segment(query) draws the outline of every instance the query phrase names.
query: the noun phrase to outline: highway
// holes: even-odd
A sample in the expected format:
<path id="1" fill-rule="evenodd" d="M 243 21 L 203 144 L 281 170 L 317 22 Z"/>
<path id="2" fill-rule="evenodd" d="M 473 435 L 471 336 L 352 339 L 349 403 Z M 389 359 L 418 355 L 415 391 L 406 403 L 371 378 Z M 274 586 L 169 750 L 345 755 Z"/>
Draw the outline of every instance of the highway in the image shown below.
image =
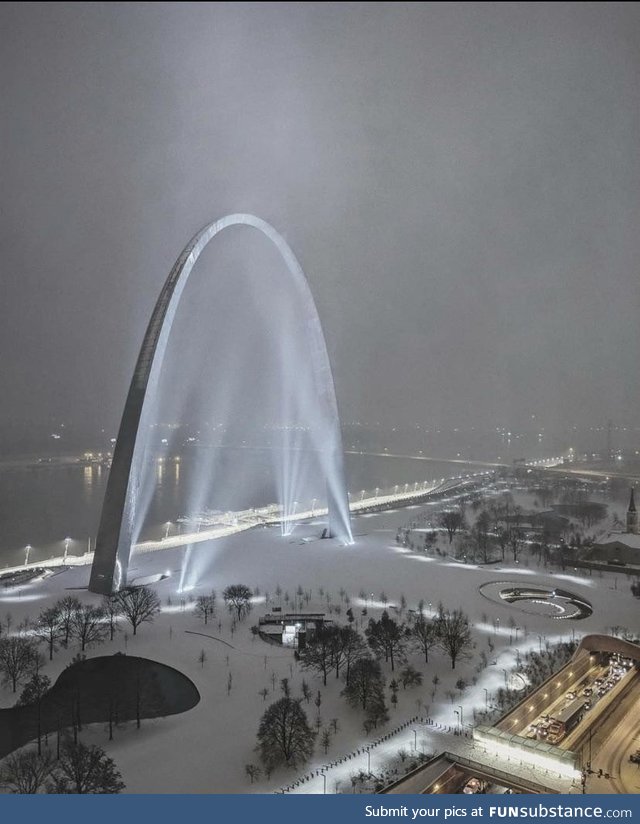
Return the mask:
<path id="1" fill-rule="evenodd" d="M 554 710 L 563 708 L 567 704 L 566 695 L 569 691 L 579 692 L 586 681 L 590 682 L 601 674 L 604 668 L 586 658 L 581 662 L 571 662 L 539 688 L 518 707 L 506 716 L 496 725 L 500 730 L 525 736 L 528 726 L 541 715 L 552 714 Z"/>
<path id="2" fill-rule="evenodd" d="M 640 793 L 640 768 L 629 760 L 629 755 L 640 749 L 640 691 L 632 688 L 617 705 L 614 712 L 594 735 L 591 744 L 591 768 L 593 772 L 587 776 L 586 793 L 627 793 L 636 794 Z M 583 760 L 588 761 L 588 745 L 584 751 Z M 599 777 L 599 770 L 608 774 L 610 778 Z"/>

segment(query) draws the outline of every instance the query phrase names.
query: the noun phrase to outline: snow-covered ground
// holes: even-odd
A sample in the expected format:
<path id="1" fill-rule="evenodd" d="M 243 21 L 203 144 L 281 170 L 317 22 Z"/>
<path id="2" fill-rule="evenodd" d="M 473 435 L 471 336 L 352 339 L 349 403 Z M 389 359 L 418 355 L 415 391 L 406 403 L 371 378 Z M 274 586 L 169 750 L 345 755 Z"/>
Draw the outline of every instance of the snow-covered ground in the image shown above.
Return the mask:
<path id="1" fill-rule="evenodd" d="M 185 714 L 122 727 L 110 743 L 101 724 L 84 732 L 84 738 L 104 746 L 120 767 L 128 792 L 149 793 L 267 792 L 279 789 L 366 745 L 415 716 L 428 716 L 444 728 L 457 726 L 461 706 L 465 725 L 473 720 L 473 711 L 485 708 L 486 696 L 502 686 L 515 659 L 515 622 L 519 651 L 576 635 L 604 631 L 613 625 L 636 627 L 637 605 L 624 575 L 594 573 L 590 578 L 573 569 L 552 577 L 593 603 L 593 615 L 582 621 L 558 621 L 487 601 L 477 590 L 481 584 L 507 576 L 509 580 L 549 582 L 549 573 L 522 562 L 484 567 L 410 551 L 395 544 L 396 530 L 422 511 L 418 507 L 354 517 L 355 546 L 345 548 L 330 540 L 314 540 L 324 526 L 319 521 L 297 527 L 293 536 L 282 537 L 278 528 L 257 529 L 193 547 L 188 562 L 198 584 L 186 595 L 178 592 L 186 547 L 134 556 L 130 576 L 139 579 L 171 571 L 171 576 L 154 585 L 164 607 L 153 623 L 143 625 L 135 639 L 124 624 L 114 641 L 93 649 L 89 654 L 107 654 L 118 651 L 140 654 L 178 668 L 194 681 L 202 697 L 197 707 Z M 341 621 L 347 608 L 338 591 L 346 590 L 360 628 L 384 609 L 380 594 L 387 593 L 390 607 L 404 595 L 410 610 L 422 600 L 434 610 L 440 600 L 448 608 L 463 607 L 473 623 L 477 647 L 472 661 L 459 663 L 454 673 L 442 652 L 433 651 L 427 666 L 417 652 L 409 660 L 424 673 L 423 686 L 399 690 L 397 707 L 390 706 L 390 723 L 367 737 L 362 729 L 363 714 L 349 708 L 340 694 L 343 685 L 332 674 L 325 689 L 320 678 L 299 668 L 290 650 L 268 644 L 253 636 L 249 629 L 266 610 L 265 593 L 277 604 L 276 587 L 283 589 L 282 606 L 285 610 L 284 591 L 293 598 L 298 586 L 313 591 L 313 599 L 304 609 L 327 609 L 326 593 L 342 610 Z M 322 728 L 337 717 L 339 726 L 326 755 L 318 740 L 313 760 L 299 771 L 283 769 L 250 785 L 244 765 L 260 763 L 254 750 L 259 719 L 269 702 L 280 697 L 279 680 L 289 677 L 293 695 L 300 695 L 303 677 L 314 693 L 306 709 L 312 723 L 317 713 L 313 700 L 320 689 Z M 432 752 L 444 749 L 442 732 L 413 723 L 391 739 L 326 771 L 326 792 L 351 791 L 350 775 L 369 768 L 379 774 L 400 749 Z M 55 600 L 88 584 L 89 567 L 77 567 L 17 590 L 0 590 L 0 618 L 11 612 L 12 630 Z M 261 590 L 251 615 L 234 630 L 219 593 L 230 583 L 245 583 Z M 190 598 L 213 589 L 218 593 L 218 614 L 206 627 L 194 613 Z M 78 649 L 60 650 L 45 670 L 53 680 Z M 325 779 L 320 774 L 298 787 L 301 792 L 323 792 Z M 470 684 L 474 675 L 478 680 L 461 694 L 453 686 L 460 677 Z M 490 664 L 481 674 L 474 672 L 483 649 Z M 6 689 L 0 692 L 1 706 L 14 704 L 14 696 Z M 82 600 L 99 602 L 98 596 L 76 590 Z M 369 616 L 363 618 L 361 593 L 365 593 Z M 265 702 L 259 693 L 264 687 L 270 690 Z M 440 547 L 446 550 L 446 537 L 440 536 Z M 388 667 L 384 666 L 387 683 L 392 676 Z"/>

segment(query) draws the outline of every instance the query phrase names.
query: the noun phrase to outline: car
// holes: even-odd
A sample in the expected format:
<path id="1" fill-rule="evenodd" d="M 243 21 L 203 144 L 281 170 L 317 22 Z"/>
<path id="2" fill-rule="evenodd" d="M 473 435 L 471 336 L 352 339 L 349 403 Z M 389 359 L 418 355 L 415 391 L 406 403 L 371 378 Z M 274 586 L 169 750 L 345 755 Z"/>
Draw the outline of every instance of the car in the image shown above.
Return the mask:
<path id="1" fill-rule="evenodd" d="M 584 687 L 582 691 L 582 695 L 583 697 L 587 697 L 591 696 L 593 692 L 593 688 L 586 686 L 588 687 Z"/>
<path id="2" fill-rule="evenodd" d="M 534 740 L 537 736 L 539 727 L 539 724 L 534 722 L 528 728 L 526 732 L 526 737 Z"/>
<path id="3" fill-rule="evenodd" d="M 567 691 L 565 698 L 568 700 L 575 700 L 577 696 L 575 691 L 569 691 L 568 693 Z"/>
<path id="4" fill-rule="evenodd" d="M 638 752 L 631 754 L 629 757 L 629 761 L 633 763 L 640 764 L 640 753 Z"/>
<path id="5" fill-rule="evenodd" d="M 480 780 L 474 777 L 472 777 L 463 788 L 463 794 L 475 794 L 481 792 L 482 786 Z"/>

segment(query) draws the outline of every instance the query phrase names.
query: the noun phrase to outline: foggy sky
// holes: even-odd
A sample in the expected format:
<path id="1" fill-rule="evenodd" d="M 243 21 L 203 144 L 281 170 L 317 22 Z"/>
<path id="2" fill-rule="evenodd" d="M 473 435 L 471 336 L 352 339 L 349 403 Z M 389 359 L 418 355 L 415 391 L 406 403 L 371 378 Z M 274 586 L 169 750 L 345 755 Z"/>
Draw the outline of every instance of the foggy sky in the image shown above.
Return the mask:
<path id="1" fill-rule="evenodd" d="M 631 4 L 108 3 L 2 4 L 0 8 L 1 216 L 0 424 L 57 419 L 116 430 L 140 342 L 158 292 L 182 246 L 206 222 L 230 212 L 248 211 L 263 217 L 285 236 L 305 269 L 327 337 L 343 419 L 465 426 L 523 426 L 534 414 L 542 426 L 638 421 L 640 330 L 640 144 L 639 140 L 640 6 Z M 214 276 L 201 314 L 192 300 L 193 326 L 215 325 L 216 289 Z M 260 252 L 237 237 L 238 266 L 260 265 Z M 215 249 L 206 264 L 216 271 Z"/>

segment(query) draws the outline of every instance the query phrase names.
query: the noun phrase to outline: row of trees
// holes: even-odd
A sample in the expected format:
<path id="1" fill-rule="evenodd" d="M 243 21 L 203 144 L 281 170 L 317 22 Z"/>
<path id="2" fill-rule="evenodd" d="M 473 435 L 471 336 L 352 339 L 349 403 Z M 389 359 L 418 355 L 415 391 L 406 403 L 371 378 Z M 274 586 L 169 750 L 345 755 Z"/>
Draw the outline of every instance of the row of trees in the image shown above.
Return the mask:
<path id="1" fill-rule="evenodd" d="M 88 746 L 68 739 L 64 743 L 58 760 L 54 760 L 52 755 L 47 751 L 39 755 L 35 750 L 22 750 L 10 755 L 0 763 L 0 787 L 9 793 L 22 794 L 34 794 L 44 791 L 56 794 L 119 794 L 125 787 L 120 774 L 114 762 L 100 747 L 93 745 Z"/>
<path id="2" fill-rule="evenodd" d="M 84 604 L 74 596 L 67 596 L 41 612 L 33 627 L 33 634 L 47 646 L 50 661 L 59 646 L 67 647 L 72 639 L 78 641 L 83 652 L 90 645 L 104 642 L 107 636 L 113 641 L 119 617 L 126 618 L 135 636 L 141 624 L 153 621 L 154 617 L 160 610 L 160 600 L 154 591 L 147 587 L 132 587 L 104 597 L 101 605 Z"/>
<path id="3" fill-rule="evenodd" d="M 248 615 L 252 608 L 252 601 L 253 593 L 250 587 L 243 584 L 233 584 L 226 587 L 223 592 L 223 599 L 229 611 L 234 617 L 235 620 L 240 621 Z M 213 590 L 207 595 L 202 595 L 197 598 L 195 604 L 195 610 L 196 614 L 203 619 L 205 626 L 216 613 L 217 593 Z"/>
<path id="4" fill-rule="evenodd" d="M 8 685 L 16 693 L 18 685 L 28 678 L 36 678 L 36 684 L 41 684 L 42 678 L 39 671 L 45 661 L 38 650 L 37 642 L 44 644 L 50 661 L 60 646 L 67 648 L 72 641 L 77 641 L 83 653 L 88 646 L 104 642 L 108 636 L 113 640 L 119 618 L 122 617 L 128 621 L 135 636 L 141 624 L 153 621 L 154 617 L 160 610 L 160 602 L 154 591 L 146 587 L 125 589 L 111 596 L 105 597 L 101 605 L 84 604 L 74 596 L 67 596 L 41 612 L 33 625 L 27 624 L 21 627 L 21 634 L 0 636 L 0 674 L 3 684 Z"/>
<path id="5" fill-rule="evenodd" d="M 438 647 L 449 657 L 453 670 L 459 660 L 469 657 L 474 646 L 468 618 L 462 610 L 445 610 L 441 604 L 432 619 L 421 612 L 411 624 L 397 622 L 385 609 L 379 619 L 370 618 L 363 637 L 351 624 L 345 626 L 321 625 L 297 654 L 302 667 L 315 672 L 322 676 L 325 686 L 329 671 L 334 671 L 337 679 L 343 671 L 346 685 L 350 684 L 354 665 L 371 652 L 375 658 L 389 663 L 393 673 L 397 663 L 406 663 L 408 649 L 419 650 L 428 663 L 430 650 Z"/>

